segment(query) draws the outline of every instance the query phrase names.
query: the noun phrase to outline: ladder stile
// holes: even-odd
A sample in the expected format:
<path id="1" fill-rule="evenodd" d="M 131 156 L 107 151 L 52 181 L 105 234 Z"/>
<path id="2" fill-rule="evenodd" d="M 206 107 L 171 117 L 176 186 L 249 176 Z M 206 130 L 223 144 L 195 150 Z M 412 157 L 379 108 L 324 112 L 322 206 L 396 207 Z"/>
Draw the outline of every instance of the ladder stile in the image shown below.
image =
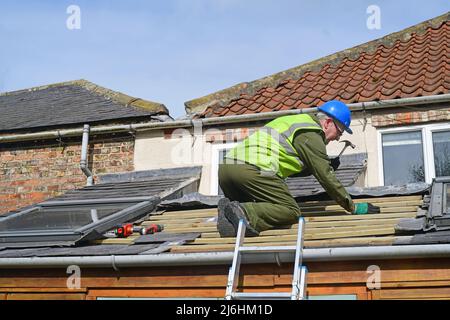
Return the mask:
<path id="1" fill-rule="evenodd" d="M 307 267 L 304 266 L 301 268 L 300 283 L 301 283 L 299 295 L 299 299 L 303 300 L 306 296 L 307 277 L 308 269 L 307 271 Z"/>
<path id="2" fill-rule="evenodd" d="M 297 236 L 296 249 L 294 263 L 294 269 L 292 283 L 292 294 L 291 299 L 296 300 L 304 298 L 300 294 L 301 288 L 300 290 L 301 284 L 301 278 L 300 276 L 303 252 L 304 219 L 301 216 L 299 219 Z"/>
<path id="3" fill-rule="evenodd" d="M 227 286 L 226 295 L 226 299 L 231 300 L 235 291 L 236 291 L 238 282 L 240 268 L 241 258 L 241 254 L 240 250 L 243 244 L 244 239 L 246 230 L 246 224 L 242 218 L 239 222 L 238 233 L 237 231 L 236 241 L 233 258 L 232 266 L 230 267 Z"/>

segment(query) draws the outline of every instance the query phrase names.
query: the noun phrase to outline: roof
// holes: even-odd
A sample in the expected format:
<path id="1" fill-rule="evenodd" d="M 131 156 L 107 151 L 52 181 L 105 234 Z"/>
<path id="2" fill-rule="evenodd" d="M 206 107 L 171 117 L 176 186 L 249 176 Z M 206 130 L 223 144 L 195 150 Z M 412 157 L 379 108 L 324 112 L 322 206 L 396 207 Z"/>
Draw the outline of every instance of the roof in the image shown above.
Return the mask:
<path id="1" fill-rule="evenodd" d="M 157 210 L 140 223 L 140 225 L 160 224 L 164 225 L 164 230 L 159 233 L 142 236 L 136 233 L 127 238 L 109 238 L 94 241 L 89 244 L 61 249 L 48 246 L 40 248 L 6 249 L 0 250 L 0 258 L 13 257 L 40 257 L 74 255 L 118 255 L 139 254 L 208 252 L 233 251 L 235 238 L 220 238 L 216 227 L 217 221 L 217 208 L 211 208 L 169 211 Z M 300 203 L 300 207 L 306 220 L 305 248 L 342 247 L 381 246 L 392 246 L 398 241 L 408 242 L 413 236 L 402 235 L 395 231 L 395 227 L 401 219 L 415 217 L 418 209 L 423 203 L 422 195 L 392 196 L 357 199 L 358 203 L 368 201 L 381 207 L 381 214 L 355 215 L 349 215 L 332 200 L 318 201 L 313 200 Z M 246 238 L 245 244 L 257 246 L 288 245 L 295 245 L 297 224 L 288 229 L 269 230 L 261 232 L 260 237 Z"/>
<path id="2" fill-rule="evenodd" d="M 396 227 L 399 232 L 413 235 L 411 238 L 403 241 L 397 241 L 398 244 L 427 244 L 450 243 L 450 176 L 435 178 L 432 185 L 430 195 L 424 198 L 423 210 L 419 211 L 415 218 L 402 219 Z"/>
<path id="3" fill-rule="evenodd" d="M 140 197 L 144 195 L 158 195 L 164 199 L 155 210 L 133 220 L 135 225 L 146 226 L 153 224 L 164 225 L 164 231 L 153 234 L 143 235 L 136 233 L 127 238 L 117 238 L 108 233 L 98 234 L 96 239 L 70 245 L 63 245 L 59 243 L 43 243 L 39 245 L 23 246 L 12 248 L 0 244 L 0 258 L 23 257 L 137 255 L 145 255 L 173 253 L 233 251 L 235 238 L 220 238 L 217 229 L 217 197 L 189 193 L 197 190 L 200 168 L 182 168 L 171 170 L 158 170 L 106 176 L 102 184 L 69 192 L 60 197 L 45 202 L 49 203 L 88 200 L 92 192 L 106 201 L 126 197 Z M 401 242 L 406 243 L 412 239 L 412 234 L 404 234 L 396 229 L 397 224 L 404 218 L 415 218 L 424 205 L 423 195 L 427 193 L 428 189 L 397 187 L 380 187 L 375 190 L 366 189 L 355 202 L 370 202 L 381 207 L 381 214 L 349 215 L 333 201 L 325 199 L 323 194 L 319 197 L 315 195 L 306 200 L 301 200 L 299 204 L 306 221 L 305 248 L 333 247 L 390 246 Z M 247 245 L 294 245 L 296 240 L 296 224 L 290 228 L 264 231 L 259 237 L 245 239 Z M 170 187 L 171 181 L 175 187 Z"/>
<path id="4" fill-rule="evenodd" d="M 143 197 L 151 195 L 158 195 L 162 199 L 170 199 L 169 195 L 176 197 L 179 195 L 173 193 L 193 183 L 198 183 L 201 171 L 201 167 L 189 167 L 187 168 L 163 169 L 114 174 L 108 174 L 99 176 L 99 183 L 94 185 L 85 187 L 81 189 L 71 190 L 57 197 L 45 201 L 44 204 L 50 202 L 60 202 L 95 199 L 105 199 L 135 197 Z"/>
<path id="5" fill-rule="evenodd" d="M 355 200 L 359 202 L 369 201 L 381 207 L 381 214 L 359 215 L 349 215 L 333 201 L 307 201 L 299 204 L 306 222 L 305 248 L 359 246 L 392 245 L 399 236 L 395 233 L 395 226 L 401 218 L 414 217 L 418 208 L 422 203 L 422 195 L 409 196 L 381 197 Z M 217 208 L 165 212 L 160 215 L 152 215 L 147 223 L 157 223 L 166 225 L 164 232 L 180 233 L 185 232 L 199 232 L 202 236 L 184 245 L 174 245 L 169 252 L 203 252 L 230 251 L 234 249 L 235 238 L 220 238 L 216 228 L 217 214 Z M 295 245 L 297 225 L 293 225 L 290 229 L 269 230 L 261 232 L 259 237 L 246 238 L 245 245 Z M 102 243 L 117 243 L 116 239 L 103 240 Z M 133 239 L 127 239 L 121 243 L 131 243 L 140 236 Z"/>
<path id="6" fill-rule="evenodd" d="M 333 99 L 351 103 L 434 95 L 448 93 L 450 86 L 450 56 L 448 44 L 450 35 L 450 11 L 440 16 L 406 29 L 358 46 L 350 48 L 305 64 L 252 82 L 239 84 L 227 89 L 185 103 L 187 111 L 197 117 L 206 118 L 304 108 L 316 106 Z"/>
<path id="7" fill-rule="evenodd" d="M 0 132 L 45 127 L 53 127 L 65 125 L 104 123 L 118 120 L 123 121 L 129 119 L 151 120 L 153 116 L 169 114 L 167 108 L 162 104 L 133 97 L 104 88 L 85 80 L 76 80 L 10 92 L 0 93 L 0 109 L 2 113 L 0 120 Z"/>
<path id="8" fill-rule="evenodd" d="M 102 234 L 110 230 L 119 224 L 138 220 L 154 211 L 161 199 L 169 199 L 197 189 L 201 170 L 197 167 L 172 170 L 157 170 L 157 172 L 148 171 L 109 175 L 105 178 L 106 182 L 70 191 L 61 196 L 27 207 L 0 217 L 0 247 L 7 248 L 54 247 L 81 245 L 88 241 L 103 238 Z"/>

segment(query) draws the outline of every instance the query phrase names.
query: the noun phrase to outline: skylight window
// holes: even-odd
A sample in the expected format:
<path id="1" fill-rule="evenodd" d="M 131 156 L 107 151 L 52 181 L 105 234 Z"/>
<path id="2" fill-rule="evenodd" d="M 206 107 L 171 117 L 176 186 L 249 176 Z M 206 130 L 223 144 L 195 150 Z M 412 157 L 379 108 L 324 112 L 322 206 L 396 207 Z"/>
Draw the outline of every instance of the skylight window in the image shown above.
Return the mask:
<path id="1" fill-rule="evenodd" d="M 50 207 L 37 207 L 31 211 L 9 217 L 0 223 L 0 232 L 17 232 L 34 230 L 32 231 L 65 230 L 69 230 L 78 229 L 85 226 L 99 221 L 133 204 L 126 203 L 125 204 L 103 205 L 60 206 Z"/>
<path id="2" fill-rule="evenodd" d="M 81 201 L 65 201 L 42 203 L 31 208 L 5 218 L 0 221 L 0 243 L 20 242 L 59 241 L 77 241 L 82 239 L 89 240 L 96 238 L 101 238 L 101 234 L 111 229 L 118 224 L 132 220 L 151 212 L 159 201 L 159 197 L 149 197 L 144 201 L 131 198 L 127 199 L 108 199 L 109 203 L 102 199 L 83 200 Z"/>

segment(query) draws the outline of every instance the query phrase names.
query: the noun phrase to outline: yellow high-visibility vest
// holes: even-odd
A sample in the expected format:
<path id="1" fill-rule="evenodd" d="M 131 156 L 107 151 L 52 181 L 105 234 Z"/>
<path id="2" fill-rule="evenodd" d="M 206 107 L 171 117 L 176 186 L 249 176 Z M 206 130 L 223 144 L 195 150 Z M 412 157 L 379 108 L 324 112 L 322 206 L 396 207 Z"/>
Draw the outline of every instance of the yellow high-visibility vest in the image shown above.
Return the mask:
<path id="1" fill-rule="evenodd" d="M 297 131 L 303 129 L 307 129 L 323 131 L 321 125 L 314 121 L 310 115 L 306 114 L 293 115 L 283 116 L 273 120 L 245 139 L 233 148 L 226 154 L 226 158 L 233 159 L 255 165 L 262 170 L 275 173 L 282 178 L 298 173 L 303 169 L 304 165 L 300 159 L 298 154 L 293 145 L 293 140 Z M 225 163 L 231 163 L 229 160 Z"/>

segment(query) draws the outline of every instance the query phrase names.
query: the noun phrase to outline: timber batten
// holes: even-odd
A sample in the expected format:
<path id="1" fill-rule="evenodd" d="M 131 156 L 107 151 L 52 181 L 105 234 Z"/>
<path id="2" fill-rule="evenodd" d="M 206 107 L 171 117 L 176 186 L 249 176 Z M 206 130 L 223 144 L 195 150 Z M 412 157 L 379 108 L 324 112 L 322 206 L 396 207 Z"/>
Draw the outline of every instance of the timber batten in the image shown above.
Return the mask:
<path id="1" fill-rule="evenodd" d="M 305 247 L 308 248 L 333 246 L 392 245 L 396 240 L 401 239 L 401 235 L 396 234 L 395 227 L 401 219 L 416 217 L 418 208 L 423 204 L 422 195 L 408 195 L 410 196 L 387 197 L 355 199 L 355 202 L 370 202 L 380 207 L 382 213 L 363 215 L 350 215 L 333 201 L 308 201 L 300 204 L 300 208 L 305 218 Z M 164 225 L 164 232 L 171 233 L 187 233 L 196 232 L 201 233 L 200 237 L 181 245 L 174 245 L 170 247 L 170 253 L 195 252 L 233 251 L 235 238 L 220 238 L 217 228 L 217 208 L 210 208 L 181 211 L 167 211 L 152 215 L 141 224 L 145 226 L 154 223 Z M 284 245 L 295 245 L 297 224 L 287 229 L 268 230 L 261 232 L 259 237 L 247 239 L 245 243 L 259 246 Z M 140 237 L 137 233 L 125 239 L 108 239 L 95 241 L 96 244 L 131 244 Z"/>

